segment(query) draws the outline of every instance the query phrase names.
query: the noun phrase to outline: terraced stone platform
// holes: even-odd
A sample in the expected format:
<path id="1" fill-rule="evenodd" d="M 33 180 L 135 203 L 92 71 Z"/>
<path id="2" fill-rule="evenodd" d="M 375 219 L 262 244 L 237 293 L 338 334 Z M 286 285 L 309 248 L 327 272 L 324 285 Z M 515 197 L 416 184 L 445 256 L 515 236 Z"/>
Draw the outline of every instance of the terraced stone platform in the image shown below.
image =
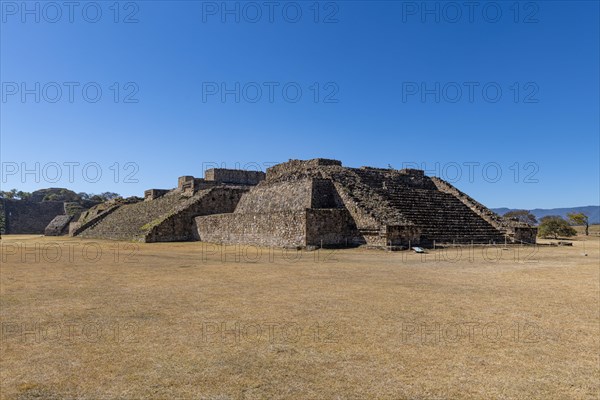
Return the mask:
<path id="1" fill-rule="evenodd" d="M 232 212 L 240 196 L 248 189 L 231 187 L 217 187 L 199 191 L 190 196 L 176 190 L 170 192 L 156 199 L 118 206 L 106 216 L 79 233 L 80 237 L 148 242 L 171 241 L 184 241 L 193 239 L 192 220 L 195 216 L 215 213 Z"/>
<path id="2" fill-rule="evenodd" d="M 295 247 L 342 246 L 407 247 L 412 245 L 429 246 L 436 244 L 499 243 L 517 241 L 535 242 L 535 228 L 499 217 L 484 206 L 443 180 L 425 175 L 423 171 L 410 169 L 398 170 L 366 167 L 356 168 L 343 167 L 339 160 L 314 159 L 309 161 L 293 160 L 269 168 L 266 174 L 258 172 L 216 169 L 206 174 L 204 179 L 185 176 L 178 178 L 178 188 L 173 190 L 150 189 L 145 192 L 146 200 L 131 204 L 105 205 L 99 212 L 91 211 L 82 216 L 73 234 L 89 237 L 150 242 L 196 240 L 221 243 Z"/>
<path id="3" fill-rule="evenodd" d="M 420 170 L 399 170 L 364 167 L 358 168 L 345 168 L 338 160 L 316 159 L 307 161 L 291 160 L 268 169 L 266 179 L 242 197 L 234 213 L 195 218 L 200 240 L 224 243 L 243 243 L 282 246 L 282 238 L 289 238 L 288 244 L 295 247 L 366 245 L 378 247 L 419 245 L 430 246 L 434 244 L 498 243 L 515 240 L 515 227 L 445 181 L 427 176 Z M 520 235 L 534 241 L 536 235 Z M 533 229 L 520 226 L 522 233 Z M 328 220 L 324 224 L 315 215 Z"/>

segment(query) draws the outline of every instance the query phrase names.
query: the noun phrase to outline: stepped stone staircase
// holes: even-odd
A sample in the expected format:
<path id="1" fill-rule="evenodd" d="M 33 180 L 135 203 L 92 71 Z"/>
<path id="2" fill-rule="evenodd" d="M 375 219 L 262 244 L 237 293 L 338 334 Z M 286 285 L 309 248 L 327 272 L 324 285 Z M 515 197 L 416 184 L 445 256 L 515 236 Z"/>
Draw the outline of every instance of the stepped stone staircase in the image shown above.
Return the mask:
<path id="1" fill-rule="evenodd" d="M 81 232 L 79 236 L 87 238 L 101 238 L 119 240 L 124 240 L 143 241 L 146 234 L 150 227 L 149 224 L 173 210 L 178 205 L 190 199 L 177 192 L 172 192 L 163 196 L 151 201 L 141 201 L 133 204 L 121 205 L 109 211 L 105 217 L 93 223 Z"/>
<path id="2" fill-rule="evenodd" d="M 422 170 L 397 170 L 366 167 L 356 168 L 346 168 L 334 160 L 315 159 L 307 161 L 292 160 L 288 163 L 277 165 L 267 172 L 267 182 L 274 181 L 296 180 L 308 177 L 314 177 L 331 180 L 344 204 L 354 219 L 360 233 L 366 238 L 366 242 L 381 246 L 394 241 L 405 244 L 407 240 L 400 240 L 396 237 L 390 236 L 391 231 L 400 229 L 400 235 L 411 238 L 412 243 L 424 246 L 430 246 L 436 243 L 478 244 L 497 243 L 515 239 L 515 224 L 505 220 L 453 186 L 439 178 L 425 176 Z M 532 227 L 517 227 L 521 229 L 531 231 Z M 535 240 L 535 235 L 529 235 L 529 240 Z"/>
<path id="3" fill-rule="evenodd" d="M 420 245 L 430 246 L 434 241 L 441 243 L 479 243 L 500 242 L 504 241 L 504 232 L 491 224 L 478 213 L 454 195 L 445 191 L 441 191 L 432 179 L 416 172 L 409 172 L 405 176 L 392 174 L 385 170 L 363 169 L 355 169 L 354 171 L 364 184 L 368 185 L 388 202 L 390 208 L 398 212 L 407 220 L 421 229 L 421 236 Z"/>

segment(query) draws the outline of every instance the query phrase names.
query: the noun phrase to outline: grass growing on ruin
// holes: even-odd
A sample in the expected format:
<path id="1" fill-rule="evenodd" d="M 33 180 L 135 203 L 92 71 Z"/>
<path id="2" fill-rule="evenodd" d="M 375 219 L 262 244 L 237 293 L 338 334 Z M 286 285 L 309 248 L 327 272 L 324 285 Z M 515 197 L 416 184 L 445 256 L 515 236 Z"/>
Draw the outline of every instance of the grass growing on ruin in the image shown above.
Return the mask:
<path id="1" fill-rule="evenodd" d="M 263 399 L 267 398 L 352 399 L 452 398 L 589 399 L 599 395 L 599 269 L 600 249 L 598 236 L 577 237 L 573 247 L 509 247 L 437 250 L 424 256 L 413 253 L 356 249 L 339 251 L 302 252 L 190 243 L 162 243 L 150 244 L 26 236 L 3 236 L 0 275 L 0 320 L 2 327 L 0 374 L 1 398 L 127 398 Z"/>

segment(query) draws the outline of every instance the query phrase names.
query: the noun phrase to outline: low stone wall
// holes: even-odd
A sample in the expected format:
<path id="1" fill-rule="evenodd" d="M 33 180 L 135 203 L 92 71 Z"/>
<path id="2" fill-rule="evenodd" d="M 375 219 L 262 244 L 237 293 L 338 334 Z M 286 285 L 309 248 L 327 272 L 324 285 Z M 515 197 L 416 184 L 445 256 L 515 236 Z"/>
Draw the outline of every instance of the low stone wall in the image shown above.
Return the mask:
<path id="1" fill-rule="evenodd" d="M 234 213 L 196 217 L 194 221 L 197 234 L 196 239 L 204 242 L 228 244 L 249 244 L 263 246 L 292 247 L 306 247 L 306 210 L 300 211 L 282 211 L 270 213 L 246 213 L 242 214 Z"/>

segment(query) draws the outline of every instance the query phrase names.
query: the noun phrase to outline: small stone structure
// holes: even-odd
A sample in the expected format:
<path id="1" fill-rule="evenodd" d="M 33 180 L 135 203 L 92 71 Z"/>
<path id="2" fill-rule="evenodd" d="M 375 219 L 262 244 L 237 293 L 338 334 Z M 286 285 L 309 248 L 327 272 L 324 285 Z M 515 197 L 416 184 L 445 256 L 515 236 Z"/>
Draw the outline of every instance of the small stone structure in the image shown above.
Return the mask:
<path id="1" fill-rule="evenodd" d="M 144 199 L 147 201 L 154 200 L 167 194 L 170 190 L 164 189 L 149 189 L 145 191 L 144 192 Z"/>
<path id="2" fill-rule="evenodd" d="M 73 217 L 70 215 L 58 215 L 45 227 L 44 235 L 49 236 L 59 236 L 67 234 L 69 231 L 69 223 Z"/>
<path id="3" fill-rule="evenodd" d="M 207 169 L 204 174 L 204 178 L 196 178 L 192 176 L 182 176 L 178 178 L 178 190 L 185 195 L 192 195 L 198 191 L 222 185 L 255 185 L 265 179 L 265 173 L 261 171 L 251 171 L 228 169 L 215 168 L 213 169 Z"/>
<path id="4" fill-rule="evenodd" d="M 535 243 L 535 228 L 505 220 L 443 180 L 425 175 L 423 171 L 412 169 L 395 170 L 366 167 L 345 168 L 339 160 L 320 159 L 294 160 L 271 167 L 266 172 L 217 169 L 207 170 L 203 179 L 184 175 L 178 179 L 178 187 L 170 191 L 152 189 L 145 192 L 145 201 L 128 204 L 103 205 L 84 213 L 76 224 L 72 224 L 71 234 L 91 237 L 151 242 L 193 240 L 229 244 L 245 244 L 302 248 L 307 247 L 333 247 L 366 245 L 374 247 L 406 247 L 416 245 L 427 247 L 436 244 L 453 243 L 457 244 L 519 242 Z"/>

